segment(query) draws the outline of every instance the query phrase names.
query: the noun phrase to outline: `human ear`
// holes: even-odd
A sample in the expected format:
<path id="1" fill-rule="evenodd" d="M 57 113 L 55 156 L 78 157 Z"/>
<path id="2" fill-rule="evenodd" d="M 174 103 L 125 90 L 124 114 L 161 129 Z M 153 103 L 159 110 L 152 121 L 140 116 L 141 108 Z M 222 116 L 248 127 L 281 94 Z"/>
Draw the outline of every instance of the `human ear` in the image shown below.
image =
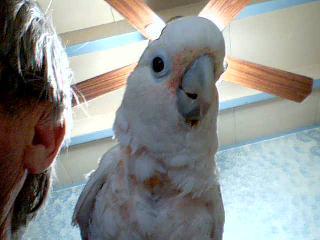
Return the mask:
<path id="1" fill-rule="evenodd" d="M 46 119 L 40 118 L 34 127 L 34 132 L 32 142 L 30 145 L 26 146 L 24 153 L 24 167 L 32 174 L 37 174 L 41 173 L 51 166 L 56 157 L 59 152 L 64 139 L 65 134 L 66 130 L 65 122 L 57 125 L 52 119 Z"/>

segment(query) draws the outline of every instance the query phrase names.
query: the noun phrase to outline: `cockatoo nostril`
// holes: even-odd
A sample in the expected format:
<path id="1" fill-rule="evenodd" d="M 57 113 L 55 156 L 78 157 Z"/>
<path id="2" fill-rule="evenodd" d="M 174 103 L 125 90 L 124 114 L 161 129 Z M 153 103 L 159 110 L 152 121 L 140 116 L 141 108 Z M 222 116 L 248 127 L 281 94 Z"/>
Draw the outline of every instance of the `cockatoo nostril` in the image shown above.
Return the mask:
<path id="1" fill-rule="evenodd" d="M 198 94 L 190 92 L 185 91 L 180 84 L 179 89 L 185 93 L 186 95 L 187 96 L 192 99 L 194 100 L 198 98 Z"/>
<path id="2" fill-rule="evenodd" d="M 190 93 L 186 92 L 186 95 L 190 98 L 194 100 L 197 99 L 198 95 L 194 93 Z"/>

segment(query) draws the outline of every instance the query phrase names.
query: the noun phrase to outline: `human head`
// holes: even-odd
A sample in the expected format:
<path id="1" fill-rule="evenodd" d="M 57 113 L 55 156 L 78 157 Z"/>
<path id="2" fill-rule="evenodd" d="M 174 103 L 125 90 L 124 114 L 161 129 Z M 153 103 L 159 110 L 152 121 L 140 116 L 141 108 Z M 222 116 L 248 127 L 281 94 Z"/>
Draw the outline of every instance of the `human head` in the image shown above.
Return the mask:
<path id="1" fill-rule="evenodd" d="M 44 202 L 49 190 L 51 175 L 51 166 L 58 153 L 65 138 L 65 134 L 69 128 L 71 112 L 71 91 L 70 84 L 72 77 L 66 54 L 56 33 L 50 22 L 41 10 L 37 3 L 31 0 L 1 0 L 0 5 L 0 239 L 9 239 L 19 235 L 21 231 L 34 216 Z"/>

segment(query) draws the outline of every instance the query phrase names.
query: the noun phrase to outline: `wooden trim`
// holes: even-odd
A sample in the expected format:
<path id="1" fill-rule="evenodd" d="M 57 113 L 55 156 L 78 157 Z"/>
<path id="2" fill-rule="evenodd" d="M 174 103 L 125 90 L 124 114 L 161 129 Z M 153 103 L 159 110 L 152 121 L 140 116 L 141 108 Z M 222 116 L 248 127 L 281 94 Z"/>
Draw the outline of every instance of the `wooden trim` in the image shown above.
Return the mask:
<path id="1" fill-rule="evenodd" d="M 86 101 L 89 101 L 95 98 L 107 93 L 118 89 L 126 85 L 127 79 L 136 66 L 136 63 L 129 65 L 106 73 L 90 79 L 84 81 L 76 84 L 72 86 L 74 91 L 77 95 L 79 103 Z M 78 103 L 74 98 L 73 102 L 73 106 L 76 106 Z"/>
<path id="2" fill-rule="evenodd" d="M 154 40 L 153 36 L 149 35 L 146 29 L 147 26 L 158 21 L 162 21 L 156 13 L 142 0 L 104 0 L 109 4 L 115 9 L 124 17 L 128 20 L 130 24 L 134 27 L 144 36 L 148 39 Z"/>
<path id="3" fill-rule="evenodd" d="M 227 81 L 239 84 L 246 87 L 251 88 L 268 93 L 297 102 L 302 102 L 312 91 L 313 79 L 300 75 L 253 63 L 246 61 L 233 58 L 228 58 L 228 67 L 227 71 L 223 74 L 222 78 Z"/>
<path id="4" fill-rule="evenodd" d="M 207 5 L 203 8 L 199 15 L 199 16 L 207 18 L 214 22 L 221 30 L 231 23 L 230 22 L 241 12 L 241 11 L 245 6 L 251 2 L 251 0 L 232 0 L 234 1 L 228 0 L 210 0 Z"/>

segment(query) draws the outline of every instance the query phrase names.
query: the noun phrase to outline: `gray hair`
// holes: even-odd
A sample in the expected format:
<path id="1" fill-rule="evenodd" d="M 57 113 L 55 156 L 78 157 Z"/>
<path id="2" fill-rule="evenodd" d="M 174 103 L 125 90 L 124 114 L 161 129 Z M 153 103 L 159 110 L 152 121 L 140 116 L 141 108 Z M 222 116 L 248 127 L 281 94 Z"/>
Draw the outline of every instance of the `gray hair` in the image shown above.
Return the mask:
<path id="1" fill-rule="evenodd" d="M 54 28 L 51 23 L 43 13 L 37 3 L 31 0 L 0 0 L 0 106 L 5 114 L 13 117 L 28 106 L 32 107 L 41 102 L 51 102 L 54 108 L 53 115 L 53 119 L 59 124 L 63 124 L 63 121 L 70 121 L 71 117 L 71 104 L 72 92 L 70 85 L 72 78 L 72 74 L 70 70 L 67 56 Z M 35 175 L 29 174 L 25 183 L 15 202 L 12 223 L 12 229 L 13 233 L 17 233 L 34 217 L 36 212 L 44 203 L 50 187 L 51 178 L 50 169 L 42 174 Z"/>
<path id="2" fill-rule="evenodd" d="M 7 113 L 17 113 L 24 104 L 29 104 L 25 100 L 40 102 L 41 101 L 47 101 L 52 102 L 55 108 L 55 113 L 58 118 L 62 117 L 64 113 L 70 113 L 71 105 L 71 94 L 70 83 L 72 78 L 72 74 L 69 68 L 68 59 L 55 30 L 51 23 L 43 13 L 36 2 L 29 0 L 2 0 L 0 4 L 0 23 L 1 27 L 0 38 L 0 80 L 1 86 L 0 95 L 0 101 Z"/>

